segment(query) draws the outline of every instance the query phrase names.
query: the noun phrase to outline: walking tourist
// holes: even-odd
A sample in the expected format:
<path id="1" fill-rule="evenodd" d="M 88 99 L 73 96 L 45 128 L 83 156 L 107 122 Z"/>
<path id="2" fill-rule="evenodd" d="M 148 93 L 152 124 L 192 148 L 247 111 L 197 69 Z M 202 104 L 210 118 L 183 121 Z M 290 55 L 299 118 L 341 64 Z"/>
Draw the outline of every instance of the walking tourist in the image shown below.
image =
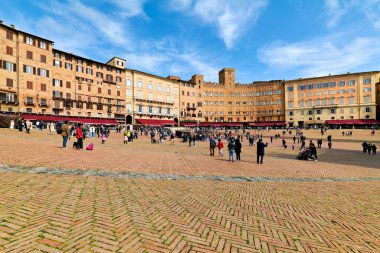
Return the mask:
<path id="1" fill-rule="evenodd" d="M 210 143 L 209 151 L 210 149 L 210 156 L 214 156 L 214 151 L 216 146 L 216 142 L 213 136 L 210 136 L 209 145 Z"/>
<path id="2" fill-rule="evenodd" d="M 236 161 L 236 162 L 240 162 L 240 157 L 242 146 L 241 142 L 240 142 L 239 138 L 237 138 L 235 144 Z"/>

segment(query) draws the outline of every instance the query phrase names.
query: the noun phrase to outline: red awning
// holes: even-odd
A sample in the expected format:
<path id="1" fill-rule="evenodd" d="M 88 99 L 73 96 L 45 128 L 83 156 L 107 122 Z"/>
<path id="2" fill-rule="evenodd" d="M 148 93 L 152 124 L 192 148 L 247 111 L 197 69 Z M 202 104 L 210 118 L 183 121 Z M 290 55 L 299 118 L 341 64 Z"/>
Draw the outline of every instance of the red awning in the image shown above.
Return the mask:
<path id="1" fill-rule="evenodd" d="M 243 125 L 243 123 L 235 122 L 201 122 L 200 124 L 199 122 L 199 127 L 242 127 Z"/>
<path id="2" fill-rule="evenodd" d="M 36 115 L 22 114 L 23 119 L 28 120 L 37 121 L 47 121 L 52 122 L 69 120 L 67 121 L 71 122 L 88 124 L 111 125 L 117 125 L 117 121 L 114 119 L 104 119 L 90 118 L 70 117 L 64 117 L 49 115 Z"/>
<path id="3" fill-rule="evenodd" d="M 180 125 L 186 127 L 193 127 L 197 126 L 197 123 L 195 122 L 181 122 Z"/>
<path id="4" fill-rule="evenodd" d="M 158 126 L 171 125 L 176 125 L 177 123 L 173 120 L 168 120 L 150 119 L 136 119 L 137 122 L 144 125 Z"/>
<path id="5" fill-rule="evenodd" d="M 327 124 L 332 125 L 375 125 L 380 124 L 380 121 L 378 121 L 374 119 L 351 119 L 349 120 L 326 120 Z"/>
<path id="6" fill-rule="evenodd" d="M 257 122 L 248 124 L 251 126 L 258 127 L 277 126 L 285 126 L 286 124 L 286 122 L 276 121 L 278 122 L 272 121 L 274 122 Z"/>

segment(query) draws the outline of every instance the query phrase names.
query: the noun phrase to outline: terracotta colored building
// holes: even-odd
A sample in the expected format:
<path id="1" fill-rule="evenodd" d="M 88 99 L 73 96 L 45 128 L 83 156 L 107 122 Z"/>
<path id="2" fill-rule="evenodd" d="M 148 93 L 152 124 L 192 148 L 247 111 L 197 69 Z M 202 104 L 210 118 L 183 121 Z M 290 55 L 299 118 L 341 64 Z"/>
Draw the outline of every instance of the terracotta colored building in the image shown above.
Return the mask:
<path id="1" fill-rule="evenodd" d="M 203 95 L 203 115 L 206 122 L 217 122 L 221 123 L 226 122 L 238 122 L 244 125 L 258 126 L 285 125 L 284 104 L 284 81 L 255 82 L 248 84 L 235 83 L 235 69 L 231 68 L 224 68 L 219 73 L 219 83 L 208 82 L 204 82 L 202 89 Z"/>
<path id="2" fill-rule="evenodd" d="M 5 26 L 0 21 L 0 100 L 2 101 L 0 110 L 8 112 L 46 112 L 46 104 L 50 94 L 51 80 L 52 75 L 51 71 L 52 53 L 52 48 L 53 42 L 49 40 L 27 33 L 17 30 L 13 25 Z"/>
<path id="3" fill-rule="evenodd" d="M 286 81 L 285 103 L 286 121 L 289 126 L 310 126 L 326 124 L 335 125 L 343 125 L 347 124 L 352 125 L 366 123 L 370 124 L 375 123 L 376 115 L 376 88 L 379 85 L 380 71 L 374 71 L 372 72 L 348 73 L 347 74 L 310 78 L 305 78 Z M 358 120 L 356 123 L 352 120 Z"/>
<path id="4" fill-rule="evenodd" d="M 8 27 L 0 23 L 0 67 L 0 89 L 1 111 L 17 113 L 22 113 L 25 119 L 51 121 L 61 119 L 57 116 L 74 116 L 78 118 L 99 118 L 116 119 L 124 123 L 125 107 L 125 60 L 115 57 L 105 64 L 89 59 L 54 49 L 52 41 L 18 30 L 12 25 Z"/>
<path id="5" fill-rule="evenodd" d="M 179 120 L 179 84 L 177 81 L 151 74 L 136 70 L 126 69 L 126 97 L 127 101 L 126 108 L 126 122 L 129 123 L 147 125 L 177 125 Z"/>
<path id="6" fill-rule="evenodd" d="M 193 75 L 190 81 L 185 81 L 179 79 L 181 78 L 177 78 L 170 76 L 168 77 L 175 80 L 179 83 L 180 91 L 180 108 L 179 106 L 180 112 L 180 121 L 182 125 L 184 124 L 190 126 L 195 126 L 195 123 L 202 122 L 204 121 L 203 113 L 202 94 L 202 87 L 204 84 L 204 79 L 203 75 Z"/>

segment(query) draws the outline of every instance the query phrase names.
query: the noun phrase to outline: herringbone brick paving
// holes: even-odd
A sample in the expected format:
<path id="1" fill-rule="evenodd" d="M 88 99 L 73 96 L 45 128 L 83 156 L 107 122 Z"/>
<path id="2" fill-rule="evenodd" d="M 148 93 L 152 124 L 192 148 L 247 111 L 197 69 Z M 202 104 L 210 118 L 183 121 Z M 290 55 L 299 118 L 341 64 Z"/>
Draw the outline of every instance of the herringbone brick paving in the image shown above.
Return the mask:
<path id="1" fill-rule="evenodd" d="M 2 183 L 0 187 L 0 252 L 7 252 L 380 252 L 380 185 L 379 181 L 371 182 L 290 183 L 268 182 L 257 183 L 247 182 L 186 181 L 131 179 L 101 177 L 40 175 L 16 173 L 0 173 Z"/>
<path id="2" fill-rule="evenodd" d="M 91 152 L 59 149 L 61 138 L 57 135 L 50 136 L 45 132 L 33 132 L 29 135 L 12 130 L 0 129 L 0 164 L 28 166 L 33 173 L 0 172 L 0 252 L 380 252 L 380 182 L 379 157 L 361 153 L 360 141 L 365 140 L 379 144 L 380 135 L 370 136 L 368 130 L 355 130 L 353 136 L 340 137 L 340 131 L 333 131 L 334 150 L 319 149 L 320 162 L 295 161 L 296 151 L 281 149 L 281 140 L 277 140 L 268 147 L 264 165 L 255 165 L 255 149 L 243 143 L 242 163 L 228 163 L 225 158 L 209 157 L 207 143 L 198 143 L 196 148 L 190 148 L 185 144 L 177 142 L 174 148 L 167 143 L 153 145 L 144 137 L 126 146 L 121 145 L 122 135 L 113 133 L 105 145 L 99 145 L 95 138 L 95 150 Z M 128 179 L 105 175 L 101 177 L 89 176 L 94 172 L 88 170 L 141 173 L 186 175 L 194 176 L 192 181 Z M 203 180 L 213 176 L 262 177 L 279 178 L 271 182 L 247 182 Z M 87 170 L 84 175 L 41 175 L 37 167 Z M 305 131 L 307 137 L 320 137 L 319 131 Z M 301 182 L 305 178 L 323 180 L 323 182 Z M 354 182 L 359 178 L 367 178 L 368 182 Z M 281 182 L 281 178 L 290 178 L 292 182 Z M 263 133 L 266 139 L 275 132 Z M 346 178 L 346 182 L 335 181 Z"/>
<path id="3" fill-rule="evenodd" d="M 380 132 L 371 137 L 369 130 L 355 130 L 354 137 L 350 136 L 343 140 L 338 141 L 340 131 L 331 131 L 334 141 L 332 150 L 327 149 L 327 142 L 325 141 L 322 149 L 318 149 L 319 162 L 296 161 L 297 150 L 290 149 L 292 141 L 287 139 L 289 147 L 286 151 L 281 146 L 281 139 L 275 140 L 266 150 L 264 165 L 256 165 L 256 147 L 249 147 L 246 139 L 243 143 L 241 163 L 229 163 L 226 148 L 224 157 L 209 157 L 208 142 L 198 142 L 196 148 L 189 147 L 187 143 L 180 143 L 178 138 L 174 147 L 167 142 L 163 144 L 151 144 L 149 139 L 143 136 L 133 143 L 122 146 L 122 134 L 112 133 L 105 145 L 100 144 L 100 139 L 86 139 L 85 145 L 91 142 L 95 143 L 95 148 L 92 152 L 83 150 L 79 151 L 70 148 L 74 138 L 69 143 L 69 148 L 65 150 L 60 149 L 62 139 L 58 134 L 50 135 L 46 132 L 38 132 L 34 131 L 29 135 L 8 129 L 0 129 L 0 164 L 5 164 L 36 167 L 63 168 L 69 169 L 125 171 L 139 173 L 171 174 L 184 175 L 214 175 L 237 176 L 266 177 L 329 178 L 333 177 L 348 178 L 365 178 L 380 177 L 380 155 L 374 156 L 362 153 L 360 140 L 365 139 L 370 142 L 377 142 L 377 146 L 380 146 Z M 304 135 L 321 138 L 319 130 L 310 130 Z M 268 136 L 281 132 L 277 131 L 268 132 L 264 131 L 264 140 L 270 142 Z M 300 144 L 295 144 L 298 149 Z"/>

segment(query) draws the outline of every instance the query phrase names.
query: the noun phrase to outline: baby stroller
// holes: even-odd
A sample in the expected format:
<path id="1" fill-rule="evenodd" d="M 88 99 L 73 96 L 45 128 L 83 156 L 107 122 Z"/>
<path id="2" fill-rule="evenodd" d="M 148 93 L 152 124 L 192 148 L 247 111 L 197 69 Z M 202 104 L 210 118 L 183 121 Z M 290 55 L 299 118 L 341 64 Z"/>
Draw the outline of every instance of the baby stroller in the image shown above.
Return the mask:
<path id="1" fill-rule="evenodd" d="M 305 150 L 301 150 L 297 156 L 297 159 L 300 160 L 309 160 L 310 156 L 309 158 L 309 154 L 310 150 L 308 149 L 303 149 Z"/>

